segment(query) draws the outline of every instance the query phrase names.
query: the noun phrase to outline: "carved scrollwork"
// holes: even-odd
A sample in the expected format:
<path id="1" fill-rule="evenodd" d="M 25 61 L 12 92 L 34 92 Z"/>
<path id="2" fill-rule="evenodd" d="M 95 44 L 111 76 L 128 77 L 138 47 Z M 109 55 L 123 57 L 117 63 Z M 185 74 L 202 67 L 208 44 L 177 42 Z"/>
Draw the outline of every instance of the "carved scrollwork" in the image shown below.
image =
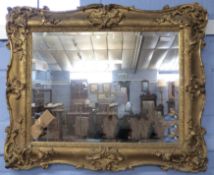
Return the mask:
<path id="1" fill-rule="evenodd" d="M 14 127 L 7 127 L 6 129 L 7 135 L 8 133 L 5 148 L 5 156 L 6 168 L 18 168 L 18 169 L 22 168 L 26 169 L 36 164 L 41 166 L 41 167 L 45 168 L 49 167 L 47 162 L 52 159 L 52 157 L 55 153 L 53 149 L 53 148 L 46 151 L 38 150 L 40 149 L 34 150 L 33 150 L 31 146 L 20 148 L 17 144 L 17 137 L 19 134 L 23 134 L 22 126 L 23 122 L 23 117 L 19 119 L 18 119 L 13 123 Z"/>
<path id="2" fill-rule="evenodd" d="M 208 160 L 206 154 L 205 155 L 206 149 L 203 141 L 203 137 L 205 133 L 205 130 L 199 126 L 197 122 L 195 122 L 192 118 L 187 122 L 188 124 L 188 128 L 190 132 L 188 134 L 185 139 L 185 143 L 186 147 L 184 151 L 181 153 L 176 153 L 176 149 L 170 152 L 156 152 L 155 155 L 156 156 L 162 160 L 160 161 L 166 162 L 161 168 L 165 169 L 166 170 L 170 168 L 181 169 L 185 170 L 186 171 L 196 172 L 201 171 L 205 171 L 207 168 L 207 164 Z"/>
<path id="3" fill-rule="evenodd" d="M 49 8 L 45 6 L 44 6 L 43 10 L 40 12 L 41 16 L 40 15 L 42 22 L 42 24 L 45 25 L 56 25 L 60 23 L 61 21 L 61 20 L 54 17 L 53 16 L 52 14 L 46 14 L 47 11 L 49 11 Z"/>
<path id="4" fill-rule="evenodd" d="M 12 56 L 12 60 L 8 70 L 7 83 L 7 95 L 8 105 L 11 116 L 11 123 L 7 130 L 7 137 L 5 147 L 5 155 L 6 167 L 11 167 L 19 169 L 26 169 L 38 166 L 46 168 L 49 163 L 69 163 L 78 167 L 88 168 L 94 170 L 111 170 L 115 171 L 128 169 L 138 165 L 153 164 L 161 165 L 163 169 L 174 168 L 179 170 L 196 172 L 205 170 L 207 162 L 206 147 L 203 137 L 205 132 L 201 125 L 201 114 L 203 107 L 205 90 L 203 68 L 201 64 L 201 50 L 207 18 L 207 12 L 199 4 L 186 4 L 171 9 L 168 5 L 161 11 L 144 11 L 116 5 L 93 5 L 81 8 L 71 12 L 64 12 L 58 13 L 50 12 L 48 8 L 40 9 L 25 7 L 8 8 L 9 13 L 7 16 L 7 32 Z M 31 85 L 27 85 L 26 82 L 31 82 L 29 74 L 31 65 L 32 47 L 31 36 L 33 32 L 54 32 L 105 31 L 134 31 L 138 32 L 147 31 L 171 31 L 172 28 L 180 33 L 179 38 L 179 45 L 180 53 L 179 62 L 182 69 L 181 76 L 185 76 L 184 81 L 179 92 L 179 110 L 183 112 L 178 117 L 186 121 L 179 125 L 183 140 L 182 146 L 167 145 L 156 143 L 120 143 L 114 144 L 110 143 L 102 144 L 85 142 L 83 147 L 79 147 L 79 143 L 67 143 L 65 144 L 49 142 L 45 143 L 31 142 L 27 128 L 32 127 L 29 118 L 32 110 L 24 108 L 29 106 L 28 89 L 31 89 Z M 190 108 L 195 112 L 191 112 L 184 110 Z M 57 145 L 56 149 L 53 147 Z"/>
<path id="5" fill-rule="evenodd" d="M 19 32 L 20 33 L 25 33 L 28 28 L 28 21 L 31 19 L 36 18 L 41 21 L 43 25 L 53 24 L 58 24 L 61 20 L 55 18 L 50 14 L 48 14 L 49 10 L 47 7 L 42 8 L 44 9 L 39 9 L 28 7 L 16 7 L 12 8 L 8 8 L 7 23 L 7 32 L 9 36 Z"/>
<path id="6" fill-rule="evenodd" d="M 86 158 L 87 162 L 88 160 L 91 165 L 92 165 L 95 170 L 117 170 L 118 168 L 119 162 L 120 164 L 123 160 L 124 162 L 124 158 L 121 154 L 117 148 L 109 147 L 101 147 L 98 149 L 94 149 Z"/>
<path id="7" fill-rule="evenodd" d="M 55 153 L 53 149 L 52 149 L 45 151 L 38 150 L 34 150 L 30 147 L 29 147 L 22 149 L 21 149 L 17 147 L 13 147 L 10 149 L 11 153 L 7 154 L 6 164 L 6 168 L 22 168 L 27 169 L 32 166 L 36 165 L 40 165 L 43 168 L 47 168 L 48 166 L 48 161 L 50 161 Z"/>
<path id="8" fill-rule="evenodd" d="M 119 24 L 121 20 L 125 17 L 125 15 L 122 11 L 122 10 L 117 7 L 121 7 L 120 6 L 112 5 L 95 5 L 85 8 L 81 9 L 85 11 L 89 10 L 88 20 L 92 25 L 101 29 L 106 28 L 111 28 L 111 27 Z M 94 10 L 91 10 L 92 9 Z"/>
<path id="9" fill-rule="evenodd" d="M 198 78 L 194 75 L 193 75 L 190 80 L 188 85 L 186 87 L 186 91 L 191 94 L 192 97 L 194 98 L 199 96 L 203 94 L 204 96 L 205 92 L 205 82 L 202 80 Z"/>
<path id="10" fill-rule="evenodd" d="M 196 172 L 201 171 L 205 171 L 207 168 L 207 163 L 208 161 L 206 156 L 204 153 L 204 148 L 205 150 L 203 143 L 202 143 L 204 132 L 199 132 L 200 130 L 197 132 L 191 132 L 186 140 L 187 148 L 183 153 L 178 154 L 174 153 L 177 151 L 168 152 L 166 153 L 160 152 L 156 152 L 155 155 L 156 156 L 162 160 L 160 161 L 166 162 L 165 164 L 160 167 L 164 169 L 166 170 L 170 168 L 181 169 L 185 170 L 186 171 Z"/>
<path id="11" fill-rule="evenodd" d="M 168 23 L 179 26 L 181 28 L 186 27 L 188 26 L 192 28 L 193 40 L 198 39 L 203 39 L 204 37 L 204 29 L 206 25 L 207 21 L 207 11 L 202 8 L 199 4 L 195 3 L 196 4 L 187 5 L 183 5 L 179 6 L 176 8 L 169 8 L 169 6 L 163 10 L 165 12 L 158 18 L 154 20 L 160 24 Z"/>
<path id="12" fill-rule="evenodd" d="M 35 18 L 35 17 L 39 19 L 43 25 L 57 25 L 61 20 L 55 18 L 51 15 L 46 14 L 49 10 L 46 6 L 42 9 L 38 9 L 27 7 L 15 7 L 13 8 L 8 8 L 7 23 L 7 24 L 6 28 L 9 39 L 13 40 L 12 45 L 12 52 L 16 54 L 15 57 L 18 57 L 21 61 L 26 54 L 26 42 L 27 36 L 29 32 L 28 25 L 28 21 L 33 18 Z"/>
<path id="13" fill-rule="evenodd" d="M 7 94 L 12 94 L 16 96 L 16 100 L 18 100 L 21 96 L 21 91 L 22 91 L 24 90 L 26 86 L 25 83 L 23 83 L 15 77 L 12 79 L 12 80 L 7 82 L 7 91 L 6 89 Z"/>
<path id="14" fill-rule="evenodd" d="M 200 150 L 197 150 L 193 149 L 195 150 L 187 153 L 177 154 L 171 153 L 162 153 L 158 152 L 157 151 L 156 156 L 161 159 L 161 161 L 165 162 L 165 164 L 161 166 L 162 169 L 167 170 L 171 168 L 178 169 L 182 169 L 186 171 L 196 172 L 201 171 L 205 171 L 207 167 L 207 158 L 202 156 L 201 155 L 201 154 L 197 152 L 200 152 Z"/>
<path id="15" fill-rule="evenodd" d="M 32 8 L 25 7 L 21 8 L 20 7 L 19 7 L 12 8 L 8 8 L 8 12 L 9 14 L 7 16 L 7 24 L 6 28 L 9 39 L 13 40 L 12 45 L 12 49 L 13 53 L 17 53 L 16 56 L 17 57 L 21 60 L 26 53 L 26 36 L 28 32 L 27 26 L 27 22 L 29 18 L 35 15 Z"/>

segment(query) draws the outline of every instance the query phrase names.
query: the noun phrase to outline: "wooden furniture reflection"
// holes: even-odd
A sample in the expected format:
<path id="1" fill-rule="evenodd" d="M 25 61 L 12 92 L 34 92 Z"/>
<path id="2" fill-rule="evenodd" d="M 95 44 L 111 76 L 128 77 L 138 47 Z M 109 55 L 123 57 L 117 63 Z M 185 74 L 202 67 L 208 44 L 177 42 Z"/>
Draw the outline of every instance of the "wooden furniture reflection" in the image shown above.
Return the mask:
<path id="1" fill-rule="evenodd" d="M 32 89 L 32 102 L 35 103 L 35 106 L 40 106 L 45 104 L 46 103 L 52 102 L 52 90 L 50 89 Z M 48 98 L 45 97 L 49 96 L 48 97 Z"/>
<path id="2" fill-rule="evenodd" d="M 65 111 L 63 107 L 63 105 L 59 105 L 57 106 L 53 106 L 55 107 L 49 106 L 44 107 L 49 110 L 56 118 L 56 120 L 52 121 L 50 125 L 48 126 L 47 131 L 47 139 L 50 141 L 62 141 L 63 139 L 63 125 L 65 118 Z"/>
<path id="3" fill-rule="evenodd" d="M 78 100 L 83 99 L 81 100 L 87 99 L 88 95 L 87 81 L 85 80 L 72 80 L 71 83 L 71 99 L 74 100 Z"/>
<path id="4" fill-rule="evenodd" d="M 78 137 L 78 139 L 87 137 L 90 138 L 100 138 L 104 136 L 104 133 L 103 128 L 105 128 L 105 133 L 107 130 L 105 124 L 104 125 L 104 120 L 110 116 L 112 116 L 112 118 L 116 118 L 117 114 L 114 112 L 68 112 L 66 116 L 66 121 L 68 121 L 68 132 L 71 137 L 70 138 L 71 139 L 76 137 L 77 135 Z M 107 134 L 106 132 L 107 137 L 109 136 L 108 132 Z M 69 140 L 69 138 L 67 138 L 65 139 Z"/>
<path id="5" fill-rule="evenodd" d="M 128 117 L 128 121 L 130 128 L 130 136 L 129 136 L 132 141 L 147 141 L 152 139 L 161 140 L 164 138 L 164 126 L 165 122 L 163 118 L 158 115 L 158 112 L 153 109 L 154 110 L 151 110 L 149 114 L 150 114 L 149 117 L 145 118 L 143 115 L 137 117 L 129 116 Z"/>
<path id="6" fill-rule="evenodd" d="M 74 124 L 74 127 L 75 135 L 81 138 L 86 138 L 88 136 L 89 124 L 89 116 L 76 116 Z"/>
<path id="7" fill-rule="evenodd" d="M 73 141 L 71 140 L 76 139 L 76 134 L 80 137 L 85 137 L 85 130 L 89 130 L 87 129 L 83 129 L 84 125 L 87 125 L 88 128 L 88 124 L 83 124 L 87 122 L 87 118 L 89 118 L 90 114 L 89 112 L 79 112 L 75 111 L 77 112 L 67 112 L 66 115 L 66 126 L 65 124 L 66 130 L 66 135 L 64 136 L 64 140 L 69 141 Z M 81 134 L 82 130 L 84 130 L 84 134 Z"/>
<path id="8" fill-rule="evenodd" d="M 147 111 L 150 111 L 155 110 L 156 106 L 156 104 L 157 96 L 154 94 L 149 95 L 151 94 L 144 94 L 146 95 L 141 95 L 140 98 L 141 104 L 140 102 L 141 106 L 141 112 L 144 114 L 149 112 Z"/>
<path id="9" fill-rule="evenodd" d="M 168 99 L 167 104 L 168 114 L 172 108 L 173 109 L 175 110 L 175 83 L 173 82 L 168 82 Z"/>
<path id="10" fill-rule="evenodd" d="M 104 138 L 109 139 L 114 139 L 116 138 L 118 123 L 118 119 L 116 115 L 107 115 L 103 117 L 102 126 L 102 130 Z"/>
<path id="11" fill-rule="evenodd" d="M 46 102 L 47 103 L 52 102 L 52 90 L 50 89 L 32 89 L 32 114 L 33 118 L 38 119 L 36 118 L 40 115 L 39 112 L 40 113 L 45 110 L 44 106 Z M 36 115 L 38 114 L 38 116 Z"/>

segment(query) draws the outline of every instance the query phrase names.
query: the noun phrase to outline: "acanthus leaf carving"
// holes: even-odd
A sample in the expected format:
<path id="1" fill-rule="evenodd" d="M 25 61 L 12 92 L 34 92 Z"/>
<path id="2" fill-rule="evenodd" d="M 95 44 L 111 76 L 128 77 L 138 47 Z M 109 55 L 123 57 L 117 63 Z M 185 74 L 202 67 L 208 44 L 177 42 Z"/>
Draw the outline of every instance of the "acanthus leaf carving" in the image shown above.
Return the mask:
<path id="1" fill-rule="evenodd" d="M 116 170 L 120 167 L 117 166 L 123 161 L 124 161 L 124 158 L 117 148 L 111 147 L 100 147 L 100 148 L 92 150 L 91 154 L 89 154 L 86 158 L 86 160 L 90 162 L 90 163 L 96 171 L 97 170 Z"/>
<path id="2" fill-rule="evenodd" d="M 48 161 L 50 161 L 55 153 L 56 152 L 52 149 L 51 149 L 44 151 L 37 149 L 38 150 L 34 150 L 30 147 L 26 147 L 28 148 L 21 149 L 18 147 L 13 146 L 10 150 L 11 151 L 8 155 L 7 153 L 6 166 L 6 168 L 21 168 L 27 169 L 35 165 L 39 165 L 43 168 L 47 168 L 48 166 Z"/>
<path id="3" fill-rule="evenodd" d="M 18 119 L 14 119 L 9 128 L 8 126 L 5 131 L 6 131 L 7 135 L 5 147 L 5 160 L 6 164 L 5 167 L 8 168 L 27 169 L 31 167 L 36 165 L 40 165 L 43 169 L 48 167 L 48 161 L 50 161 L 55 153 L 54 149 L 52 148 L 44 151 L 39 149 L 33 149 L 31 145 L 24 147 L 19 147 L 17 143 L 18 135 L 22 135 L 23 136 L 26 134 L 23 129 L 24 117 L 20 116 L 16 118 Z"/>
<path id="4" fill-rule="evenodd" d="M 56 25 L 60 23 L 61 21 L 61 20 L 54 17 L 53 16 L 52 14 L 49 15 L 45 13 L 50 10 L 49 9 L 47 6 L 44 6 L 43 10 L 40 12 L 40 15 L 42 22 L 43 25 Z"/>
<path id="5" fill-rule="evenodd" d="M 48 164 L 46 163 L 51 160 L 53 155 L 55 154 L 55 152 L 52 148 L 45 151 L 43 151 L 39 149 L 33 150 L 31 146 L 31 145 L 22 148 L 18 146 L 17 145 L 17 137 L 19 134 L 23 134 L 22 126 L 23 122 L 23 118 L 19 118 L 13 122 L 13 127 L 10 127 L 12 126 L 6 128 L 7 136 L 5 148 L 5 156 L 6 168 L 14 168 L 21 169 L 19 168 L 27 169 L 35 165 L 35 164 L 39 165 L 44 168 L 47 168 Z"/>
<path id="6" fill-rule="evenodd" d="M 48 163 L 46 162 L 50 161 L 55 153 L 54 149 L 52 148 L 45 151 L 38 149 L 34 150 L 30 145 L 26 147 L 20 148 L 22 147 L 17 146 L 17 138 L 18 134 L 23 134 L 22 126 L 23 122 L 23 117 L 14 121 L 16 122 L 12 124 L 15 126 L 13 127 L 7 127 L 6 129 L 7 135 L 7 139 L 5 147 L 5 156 L 6 168 L 14 168 L 21 169 L 19 168 L 27 169 L 35 165 L 39 165 L 43 168 L 47 168 L 48 167 Z"/>
<path id="7" fill-rule="evenodd" d="M 169 6 L 163 10 L 165 12 L 158 18 L 154 20 L 160 24 L 168 23 L 179 26 L 179 28 L 182 28 L 188 26 L 192 28 L 193 41 L 194 40 L 203 39 L 204 37 L 204 29 L 206 25 L 207 21 L 207 11 L 202 8 L 198 3 L 196 3 L 192 5 L 181 5 L 174 9 L 170 9 Z"/>
<path id="8" fill-rule="evenodd" d="M 162 165 L 161 169 L 162 168 L 166 170 L 170 168 L 181 169 L 185 170 L 186 171 L 196 172 L 201 171 L 205 171 L 207 168 L 207 164 L 208 160 L 206 154 L 203 138 L 205 131 L 203 128 L 197 126 L 197 122 L 196 121 L 195 123 L 193 119 L 191 119 L 187 122 L 188 124 L 188 128 L 190 131 L 186 137 L 185 140 L 186 149 L 181 153 L 177 154 L 175 149 L 170 152 L 156 152 L 154 155 L 161 159 L 164 162 L 166 162 L 166 164 Z"/>
<path id="9" fill-rule="evenodd" d="M 7 16 L 7 24 L 6 28 L 9 39 L 13 42 L 11 43 L 12 47 L 12 50 L 15 55 L 16 53 L 16 57 L 18 57 L 21 61 L 24 56 L 25 56 L 26 52 L 26 36 L 28 32 L 27 26 L 27 22 L 30 17 L 34 16 L 34 13 L 32 13 L 33 9 L 31 8 L 25 7 L 19 8 L 21 7 L 16 7 L 12 8 L 8 8 L 8 12 L 9 14 Z"/>
<path id="10" fill-rule="evenodd" d="M 100 29 L 107 28 L 111 28 L 111 27 L 119 24 L 121 20 L 125 17 L 125 14 L 120 10 L 122 9 L 116 8 L 120 6 L 112 5 L 95 5 L 93 6 L 87 7 L 85 10 L 84 8 L 81 10 L 85 11 L 89 10 L 88 19 L 91 24 L 96 27 Z M 93 10 L 93 11 L 91 10 L 92 8 Z"/>
<path id="11" fill-rule="evenodd" d="M 196 172 L 201 171 L 205 171 L 207 168 L 207 157 L 205 156 L 201 156 L 204 154 L 200 154 L 200 147 L 195 147 L 197 148 L 192 151 L 179 154 L 175 154 L 174 152 L 168 153 L 164 153 L 158 152 L 155 154 L 158 158 L 162 159 L 160 160 L 166 163 L 160 167 L 163 168 L 161 169 L 167 170 L 171 168 L 178 169 L 182 169 L 186 171 Z"/>
<path id="12" fill-rule="evenodd" d="M 203 79 L 202 80 L 198 78 L 194 75 L 193 74 L 187 86 L 186 87 L 186 91 L 191 94 L 192 98 L 198 97 L 199 96 L 203 94 L 205 94 L 205 83 Z"/>
<path id="13" fill-rule="evenodd" d="M 21 96 L 21 91 L 22 91 L 26 88 L 26 84 L 24 83 L 23 83 L 15 77 L 13 79 L 7 82 L 7 91 L 6 89 L 7 94 L 12 94 L 16 96 L 16 100 L 18 100 Z"/>
<path id="14" fill-rule="evenodd" d="M 28 25 L 28 21 L 32 18 L 36 17 L 40 20 L 43 25 L 57 25 L 61 20 L 55 18 L 51 15 L 46 14 L 50 10 L 46 7 L 42 8 L 44 9 L 39 9 L 28 7 L 15 7 L 13 8 L 8 8 L 7 23 L 6 29 L 9 38 L 12 42 L 12 49 L 13 53 L 16 53 L 16 57 L 17 57 L 21 60 L 26 54 L 26 39 L 29 32 Z"/>

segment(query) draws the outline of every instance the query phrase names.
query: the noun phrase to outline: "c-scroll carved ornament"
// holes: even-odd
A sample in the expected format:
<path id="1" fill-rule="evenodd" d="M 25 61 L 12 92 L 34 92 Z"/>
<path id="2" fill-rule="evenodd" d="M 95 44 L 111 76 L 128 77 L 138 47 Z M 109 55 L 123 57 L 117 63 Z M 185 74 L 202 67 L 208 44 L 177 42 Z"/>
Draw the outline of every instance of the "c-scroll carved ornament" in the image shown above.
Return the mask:
<path id="1" fill-rule="evenodd" d="M 93 149 L 91 153 L 86 158 L 86 159 L 93 168 L 93 169 L 98 170 L 117 170 L 119 165 L 121 161 L 124 161 L 124 157 L 120 154 L 118 149 L 111 147 L 101 147 L 98 149 Z"/>
<path id="2" fill-rule="evenodd" d="M 187 26 L 192 28 L 192 32 L 194 36 L 194 40 L 197 39 L 203 39 L 204 37 L 204 29 L 206 25 L 207 19 L 207 11 L 202 8 L 201 7 L 199 4 L 195 3 L 196 4 L 184 5 L 179 6 L 176 8 L 170 8 L 168 7 L 164 8 L 163 13 L 164 14 L 161 14 L 159 18 L 156 19 L 157 22 L 161 24 L 168 23 L 170 23 L 174 25 L 178 25 L 181 28 L 187 27 Z"/>
<path id="3" fill-rule="evenodd" d="M 188 85 L 186 87 L 186 91 L 191 94 L 192 97 L 194 98 L 198 96 L 206 94 L 205 93 L 205 83 L 203 79 L 202 80 L 198 78 L 195 76 L 191 76 L 191 78 Z"/>
<path id="4" fill-rule="evenodd" d="M 18 100 L 21 96 L 21 91 L 25 89 L 24 88 L 27 86 L 19 80 L 18 80 L 15 76 L 12 80 L 7 83 L 7 94 L 11 94 L 15 95 L 16 99 Z"/>
<path id="5" fill-rule="evenodd" d="M 89 12 L 88 17 L 89 22 L 94 26 L 101 29 L 107 28 L 111 28 L 111 27 L 119 24 L 121 20 L 125 17 L 125 13 L 124 10 L 128 12 L 129 8 L 123 8 L 122 6 L 114 5 L 92 5 L 85 8 L 80 8 L 85 12 Z"/>

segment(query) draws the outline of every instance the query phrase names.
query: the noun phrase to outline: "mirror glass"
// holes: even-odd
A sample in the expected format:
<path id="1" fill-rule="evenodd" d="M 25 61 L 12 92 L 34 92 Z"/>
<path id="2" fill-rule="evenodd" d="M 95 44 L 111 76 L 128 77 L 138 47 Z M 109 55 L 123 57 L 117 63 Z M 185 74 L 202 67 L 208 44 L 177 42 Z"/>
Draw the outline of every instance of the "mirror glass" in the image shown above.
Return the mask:
<path id="1" fill-rule="evenodd" d="M 178 141 L 179 137 L 179 71 L 179 63 L 178 32 L 34 32 L 32 35 L 32 103 L 32 122 L 31 133 L 33 141 L 57 141 L 80 142 L 156 142 L 173 143 Z"/>

